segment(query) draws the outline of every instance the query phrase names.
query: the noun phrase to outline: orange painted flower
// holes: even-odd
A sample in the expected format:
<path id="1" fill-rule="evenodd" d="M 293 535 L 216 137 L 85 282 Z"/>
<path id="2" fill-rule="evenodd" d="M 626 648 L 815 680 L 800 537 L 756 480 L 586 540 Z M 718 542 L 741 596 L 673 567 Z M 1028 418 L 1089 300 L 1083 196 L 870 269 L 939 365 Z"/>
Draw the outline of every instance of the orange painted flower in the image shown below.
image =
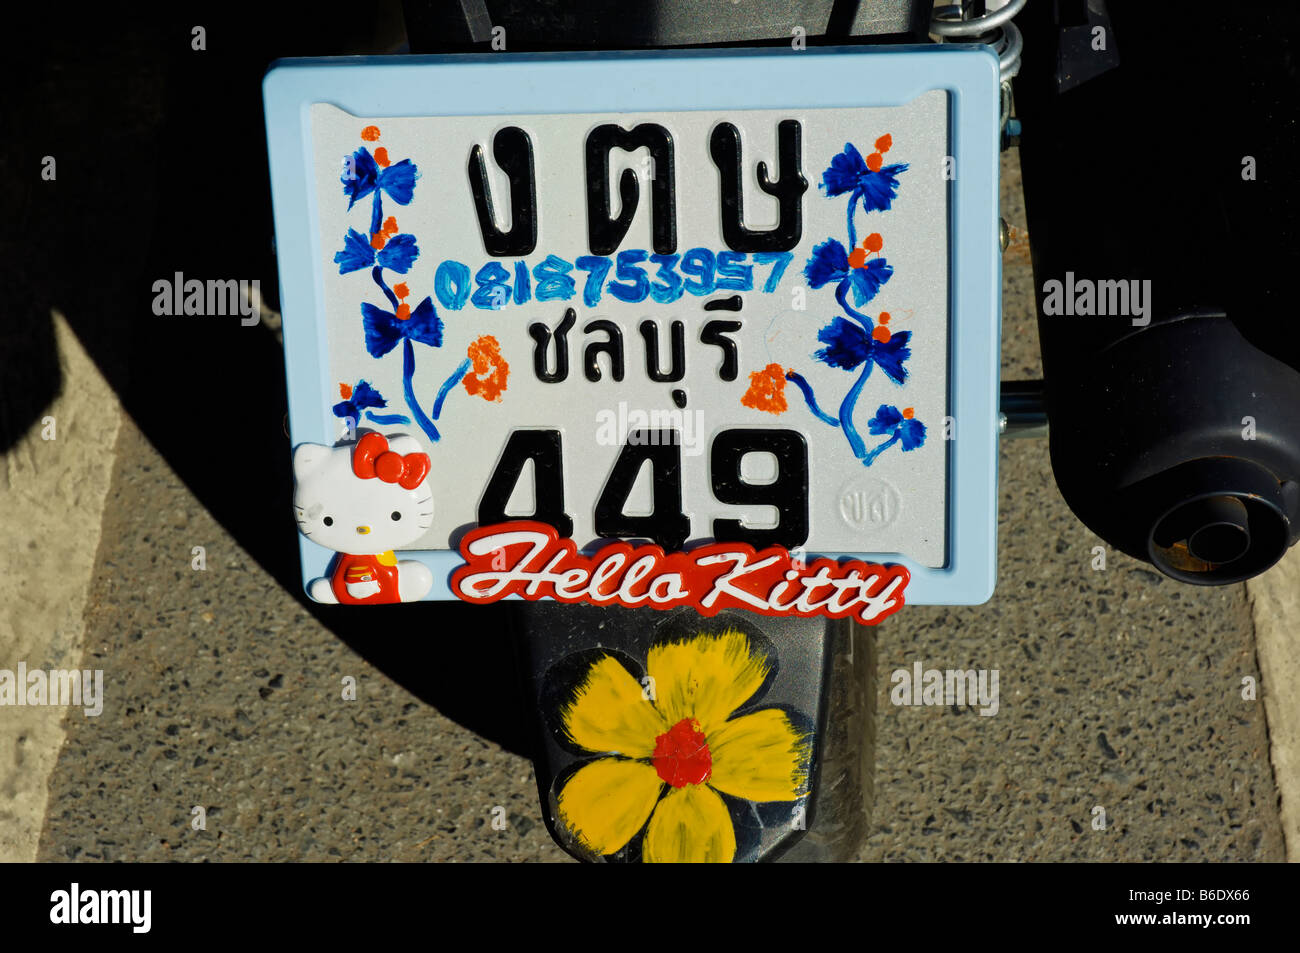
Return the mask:
<path id="1" fill-rule="evenodd" d="M 786 381 L 785 373 L 779 364 L 771 363 L 762 370 L 750 373 L 750 386 L 740 400 L 743 406 L 773 414 L 783 414 L 789 407 L 784 393 Z"/>
<path id="2" fill-rule="evenodd" d="M 736 833 L 724 796 L 759 803 L 796 801 L 807 793 L 812 738 L 781 708 L 765 708 L 735 716 L 761 692 L 774 663 L 742 631 L 730 630 L 653 644 L 646 659 L 646 679 L 640 681 L 610 653 L 595 660 L 559 712 L 565 739 L 588 752 L 603 756 L 587 762 L 565 781 L 557 796 L 558 821 L 584 849 L 597 856 L 616 854 L 644 830 L 640 853 L 644 862 L 732 862 L 737 854 Z"/>
<path id="3" fill-rule="evenodd" d="M 377 141 L 380 137 L 380 128 L 374 125 L 368 125 L 362 129 L 361 136 L 362 140 L 370 142 Z"/>
<path id="4" fill-rule="evenodd" d="M 877 172 L 881 169 L 883 162 L 883 153 L 888 151 L 892 145 L 892 135 L 886 134 L 877 139 L 875 143 L 876 151 L 868 155 L 866 162 L 868 169 L 873 172 Z"/>
<path id="5" fill-rule="evenodd" d="M 500 402 L 502 394 L 507 388 L 509 365 L 501 356 L 499 343 L 496 338 L 490 335 L 485 335 L 478 338 L 470 344 L 467 352 L 472 366 L 463 379 L 464 387 L 470 395 L 477 395 L 488 401 Z"/>
<path id="6" fill-rule="evenodd" d="M 878 321 L 878 325 L 872 332 L 872 337 L 877 341 L 888 344 L 893 334 L 887 326 L 891 318 L 890 313 L 886 311 L 882 311 L 879 316 Z"/>
<path id="7" fill-rule="evenodd" d="M 397 232 L 398 228 L 395 217 L 389 216 L 385 221 L 378 232 L 371 236 L 371 244 L 374 249 L 379 250 L 383 249 L 389 238 Z"/>

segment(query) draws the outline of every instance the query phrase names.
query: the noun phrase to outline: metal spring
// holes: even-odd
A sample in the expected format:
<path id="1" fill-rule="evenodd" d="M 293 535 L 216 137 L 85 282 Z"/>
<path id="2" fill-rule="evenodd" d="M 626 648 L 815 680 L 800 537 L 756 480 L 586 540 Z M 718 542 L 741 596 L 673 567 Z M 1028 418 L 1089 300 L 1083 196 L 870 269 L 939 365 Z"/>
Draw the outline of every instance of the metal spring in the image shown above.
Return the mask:
<path id="1" fill-rule="evenodd" d="M 1000 79 L 1004 85 L 1019 72 L 1023 47 L 1023 37 L 1011 19 L 1025 7 L 1027 0 L 1011 0 L 997 10 L 963 20 L 963 4 L 955 3 L 935 8 L 930 24 L 930 33 L 945 41 L 964 38 L 989 44 L 999 57 Z"/>

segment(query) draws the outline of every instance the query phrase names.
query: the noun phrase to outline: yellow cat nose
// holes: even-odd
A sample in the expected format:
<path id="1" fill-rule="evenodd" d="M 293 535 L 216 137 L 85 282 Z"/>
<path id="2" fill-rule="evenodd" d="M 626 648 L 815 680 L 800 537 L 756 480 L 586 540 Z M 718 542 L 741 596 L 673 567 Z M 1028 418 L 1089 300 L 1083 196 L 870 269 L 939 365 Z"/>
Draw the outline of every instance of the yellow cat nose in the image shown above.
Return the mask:
<path id="1" fill-rule="evenodd" d="M 362 535 L 369 534 L 371 530 L 369 526 L 357 526 L 356 529 L 357 534 Z"/>

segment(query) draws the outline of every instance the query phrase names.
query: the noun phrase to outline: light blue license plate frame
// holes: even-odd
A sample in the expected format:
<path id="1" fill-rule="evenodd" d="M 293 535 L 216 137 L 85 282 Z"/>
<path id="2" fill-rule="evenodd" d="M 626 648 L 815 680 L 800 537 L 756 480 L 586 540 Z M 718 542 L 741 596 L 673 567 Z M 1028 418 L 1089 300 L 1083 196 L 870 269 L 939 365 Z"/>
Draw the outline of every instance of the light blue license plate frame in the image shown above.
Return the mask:
<path id="1" fill-rule="evenodd" d="M 866 554 L 873 562 L 905 564 L 911 575 L 905 598 L 911 604 L 979 604 L 992 597 L 996 576 L 997 480 L 1000 355 L 1000 254 L 997 240 L 999 165 L 998 59 L 984 46 L 929 46 L 760 49 L 288 59 L 274 63 L 263 80 L 289 397 L 289 422 L 293 443 L 335 443 L 339 424 L 320 397 L 330 385 L 328 345 L 323 324 L 323 258 L 313 165 L 311 106 L 325 102 L 358 116 L 496 115 L 542 113 L 895 106 L 936 88 L 948 93 L 952 175 L 948 179 L 949 238 L 948 423 L 936 437 L 947 438 L 946 559 L 942 567 L 926 567 L 893 553 Z M 430 599 L 453 599 L 448 578 L 462 560 L 456 551 L 402 552 L 427 564 L 435 576 Z M 324 575 L 334 552 L 299 537 L 304 583 Z"/>

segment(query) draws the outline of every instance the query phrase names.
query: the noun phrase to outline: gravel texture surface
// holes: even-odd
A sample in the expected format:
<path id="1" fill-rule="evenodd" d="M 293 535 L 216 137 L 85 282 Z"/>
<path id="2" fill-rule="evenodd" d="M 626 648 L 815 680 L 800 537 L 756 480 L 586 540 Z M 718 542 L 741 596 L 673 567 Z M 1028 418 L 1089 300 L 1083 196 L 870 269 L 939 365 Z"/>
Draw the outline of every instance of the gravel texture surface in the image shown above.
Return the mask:
<path id="1" fill-rule="evenodd" d="M 53 775 L 39 857 L 50 860 L 562 860 L 542 820 L 512 675 L 507 612 L 449 604 L 394 607 L 352 614 L 312 606 L 298 593 L 287 484 L 255 500 L 237 488 L 215 492 L 239 472 L 208 448 L 165 439 L 162 453 L 131 420 L 122 428 L 88 609 L 83 667 L 105 669 L 106 706 L 101 717 L 67 716 L 67 741 Z M 1003 442 L 998 587 L 992 603 L 975 608 L 909 607 L 877 628 L 876 801 L 863 860 L 1278 860 L 1283 850 L 1262 705 L 1241 699 L 1241 678 L 1258 676 L 1250 617 L 1242 586 L 1205 590 L 1176 584 L 1123 555 L 1107 551 L 1104 571 L 1093 568 L 1096 539 L 1069 513 L 1054 486 L 1044 440 Z M 1014 230 L 1005 261 L 1004 378 L 1039 375 L 1029 260 L 1013 154 L 1005 159 L 1004 212 Z M 890 703 L 890 673 L 919 661 L 927 668 L 997 669 L 1001 709 L 991 718 L 967 709 L 897 707 Z M 247 373 L 275 374 L 274 339 L 262 328 L 255 358 L 243 352 Z M 287 455 L 277 418 L 254 427 L 264 453 Z M 202 380 L 219 378 L 220 347 L 192 371 Z M 192 569 L 194 546 L 205 546 L 206 570 Z M 347 678 L 355 679 L 355 700 L 344 699 Z M 151 436 L 168 432 L 146 417 Z"/>

